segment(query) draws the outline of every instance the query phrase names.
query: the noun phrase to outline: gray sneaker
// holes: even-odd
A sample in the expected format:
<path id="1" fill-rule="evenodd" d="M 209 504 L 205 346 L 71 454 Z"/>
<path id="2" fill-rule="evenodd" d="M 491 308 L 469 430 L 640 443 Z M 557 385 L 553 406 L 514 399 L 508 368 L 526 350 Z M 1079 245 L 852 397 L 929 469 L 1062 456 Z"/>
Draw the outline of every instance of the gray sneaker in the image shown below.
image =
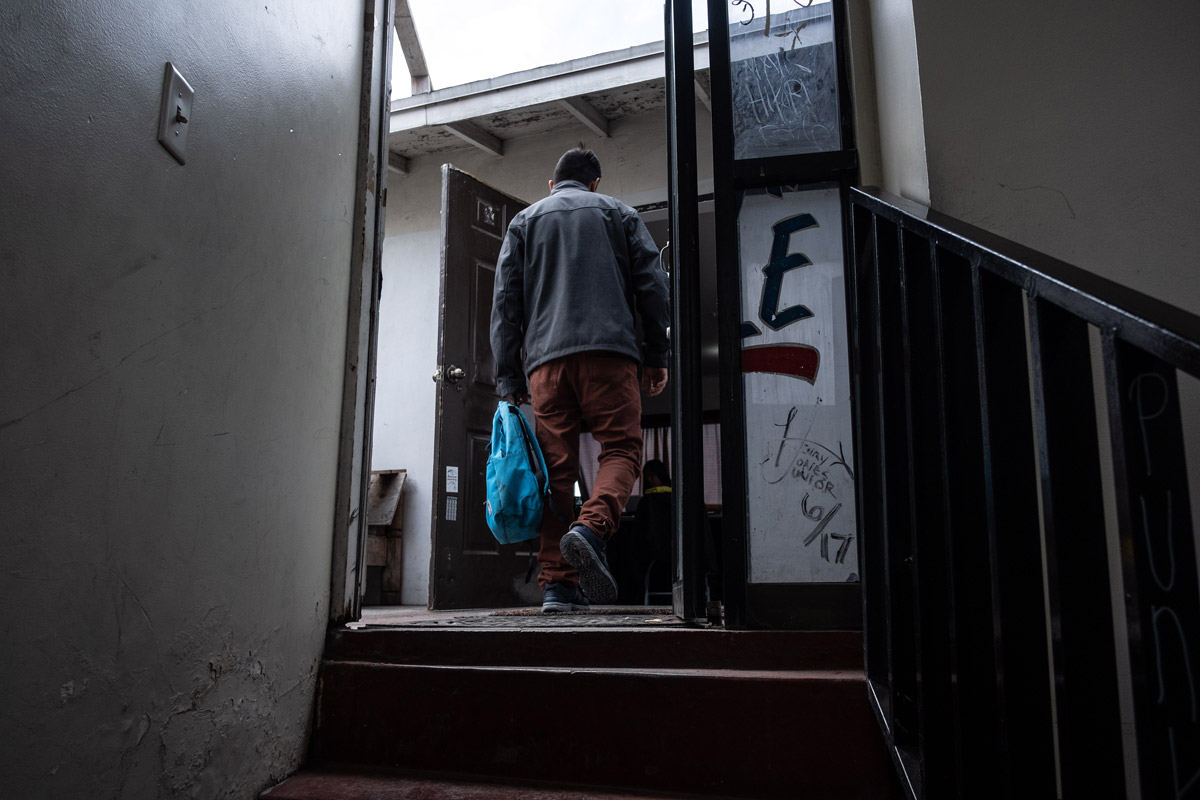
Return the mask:
<path id="1" fill-rule="evenodd" d="M 610 603 L 616 600 L 617 592 L 617 584 L 608 567 L 605 554 L 605 543 L 586 526 L 576 524 L 560 539 L 560 548 L 564 560 L 579 571 L 580 585 L 590 601 L 598 603 Z"/>
<path id="2" fill-rule="evenodd" d="M 551 582 L 543 589 L 543 596 L 542 613 L 560 613 L 572 611 L 585 611 L 589 609 L 589 601 L 578 586 L 571 586 L 558 582 Z"/>

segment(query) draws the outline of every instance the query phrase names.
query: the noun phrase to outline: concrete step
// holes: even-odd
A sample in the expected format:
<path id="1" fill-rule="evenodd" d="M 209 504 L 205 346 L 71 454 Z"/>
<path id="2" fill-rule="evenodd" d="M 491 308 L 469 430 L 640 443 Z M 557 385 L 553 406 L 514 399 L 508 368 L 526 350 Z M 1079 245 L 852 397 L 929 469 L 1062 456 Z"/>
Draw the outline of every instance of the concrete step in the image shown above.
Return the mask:
<path id="1" fill-rule="evenodd" d="M 262 800 L 673 800 L 681 795 L 631 793 L 546 785 L 510 785 L 463 780 L 453 777 L 439 777 L 390 772 L 327 770 L 305 770 L 262 794 Z"/>
<path id="2" fill-rule="evenodd" d="M 311 755 L 313 763 L 357 764 L 408 770 L 429 770 L 483 780 L 536 781 L 688 795 L 833 800 L 888 797 L 888 761 L 875 719 L 869 709 L 861 665 L 850 669 L 756 669 L 665 666 L 609 667 L 412 664 L 333 659 L 323 662 Z M 654 660 L 690 664 L 697 654 L 685 652 L 670 660 L 661 653 Z M 536 637 L 506 634 L 540 649 Z M 615 661 L 641 658 L 628 653 Z M 621 645 L 634 650 L 639 639 Z M 522 661 L 515 651 L 506 660 Z"/>
<path id="3" fill-rule="evenodd" d="M 731 631 L 716 629 L 636 629 L 590 628 L 527 629 L 368 628 L 356 630 L 340 629 L 328 634 L 324 658 L 332 660 L 421 665 L 464 666 L 589 667 L 634 668 L 674 667 L 770 670 L 780 669 L 863 670 L 863 652 L 861 631 Z"/>

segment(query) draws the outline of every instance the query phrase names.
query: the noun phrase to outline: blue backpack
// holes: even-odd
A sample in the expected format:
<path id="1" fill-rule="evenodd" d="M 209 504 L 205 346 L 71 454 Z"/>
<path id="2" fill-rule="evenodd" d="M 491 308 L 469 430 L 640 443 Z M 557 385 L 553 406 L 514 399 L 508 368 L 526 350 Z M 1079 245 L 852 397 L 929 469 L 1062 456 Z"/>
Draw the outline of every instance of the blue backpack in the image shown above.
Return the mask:
<path id="1" fill-rule="evenodd" d="M 489 527 L 500 544 L 511 544 L 539 537 L 543 511 L 550 488 L 544 457 L 524 415 L 516 405 L 501 399 L 495 412 L 486 470 L 486 518 Z"/>

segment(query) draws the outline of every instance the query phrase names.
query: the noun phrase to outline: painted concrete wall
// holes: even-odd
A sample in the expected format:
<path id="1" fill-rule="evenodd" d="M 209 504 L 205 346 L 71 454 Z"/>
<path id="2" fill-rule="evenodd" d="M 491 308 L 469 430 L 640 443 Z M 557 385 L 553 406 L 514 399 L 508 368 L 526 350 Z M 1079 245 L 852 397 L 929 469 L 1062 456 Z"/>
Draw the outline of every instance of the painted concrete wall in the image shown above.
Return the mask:
<path id="1" fill-rule="evenodd" d="M 1078 0 L 1056 3 L 965 4 L 951 0 L 914 0 L 931 198 L 937 209 L 1196 312 L 1200 310 L 1200 281 L 1193 279 L 1200 240 L 1200 194 L 1200 151 L 1195 144 L 1200 126 L 1200 4 L 1163 3 L 1141 14 L 1128 4 L 1096 4 Z"/>
<path id="2" fill-rule="evenodd" d="M 303 754 L 326 618 L 347 306 L 362 44 L 362 4 L 304 0 L 183 4 L 157 0 L 7 0 L 0 9 L 0 203 L 0 630 L 0 773 L 5 797 L 49 798 L 250 797 L 297 766 Z M 187 165 L 181 167 L 155 142 L 163 64 L 174 61 L 196 90 Z"/>
<path id="3" fill-rule="evenodd" d="M 660 112 L 612 122 L 610 139 L 597 140 L 585 128 L 508 140 L 503 157 L 495 157 L 473 148 L 412 160 L 409 175 L 391 174 L 386 238 L 383 254 L 384 279 L 381 302 L 378 370 L 372 465 L 374 469 L 408 469 L 405 493 L 402 600 L 408 605 L 428 602 L 435 405 L 435 385 L 430 378 L 436 366 L 440 255 L 440 166 L 448 162 L 501 190 L 531 203 L 545 196 L 555 162 L 562 152 L 582 142 L 598 154 L 604 173 L 600 189 L 634 206 L 666 200 L 666 157 L 665 116 Z M 699 110 L 700 152 L 712 152 L 704 109 Z M 711 161 L 701 163 L 701 192 L 711 192 Z"/>
<path id="4" fill-rule="evenodd" d="M 882 188 L 923 204 L 929 204 L 929 174 L 926 162 L 926 148 L 912 0 L 869 0 L 872 53 Z M 864 162 L 863 177 L 868 184 L 871 180 L 871 163 Z M 866 131 L 859 135 L 871 144 L 872 131 Z"/>
<path id="5" fill-rule="evenodd" d="M 1200 116 L 1200 4 L 1172 3 L 1138 16 L 1125 4 L 1092 5 L 1080 0 L 1045 5 L 1028 2 L 968 7 L 950 0 L 913 0 L 932 205 L 937 209 L 1195 313 L 1200 313 L 1200 282 L 1195 273 L 1200 244 L 1200 149 L 1195 145 Z M 1200 514 L 1200 384 L 1186 377 L 1181 382 L 1193 507 Z"/>
<path id="6" fill-rule="evenodd" d="M 883 184 L 876 78 L 876 65 L 873 38 L 872 0 L 847 0 L 848 34 L 850 41 L 849 63 L 856 142 L 859 160 L 860 181 L 865 185 L 879 185 Z"/>

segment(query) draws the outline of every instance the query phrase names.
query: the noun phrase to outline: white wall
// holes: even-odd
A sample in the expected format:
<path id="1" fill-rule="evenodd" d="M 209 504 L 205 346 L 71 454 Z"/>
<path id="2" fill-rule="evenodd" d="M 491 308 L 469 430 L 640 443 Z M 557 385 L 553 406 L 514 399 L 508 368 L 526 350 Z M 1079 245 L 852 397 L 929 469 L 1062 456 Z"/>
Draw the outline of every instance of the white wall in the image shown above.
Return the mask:
<path id="1" fill-rule="evenodd" d="M 7 0 L 0 11 L 0 203 L 0 619 L 4 654 L 0 661 L 0 794 L 24 798 L 251 797 L 296 767 L 303 754 L 327 614 L 337 446 L 344 358 L 362 45 L 362 4 L 304 0 L 183 4 L 160 0 Z M 186 167 L 178 164 L 155 142 L 163 65 L 174 61 L 196 90 Z"/>
<path id="2" fill-rule="evenodd" d="M 873 40 L 872 4 L 878 0 L 847 0 L 848 35 L 850 43 L 849 62 L 856 144 L 858 152 L 860 178 L 861 184 L 878 186 L 883 183 L 882 170 L 882 160 L 879 137 L 878 99 L 876 81 L 875 50 Z"/>
<path id="3" fill-rule="evenodd" d="M 929 175 L 926 160 L 926 146 L 912 0 L 869 0 L 878 130 L 878 142 L 882 172 L 882 188 L 923 204 L 929 205 Z M 873 144 L 874 131 L 861 131 L 858 136 L 869 144 Z M 868 178 L 869 165 L 864 162 L 864 178 Z"/>
<path id="4" fill-rule="evenodd" d="M 1144 13 L 1127 4 L 1068 2 L 963 3 L 952 0 L 914 0 L 931 197 L 935 208 L 1195 312 L 1200 310 L 1200 282 L 1193 278 L 1200 241 L 1200 200 L 1195 188 L 1200 180 L 1200 149 L 1196 146 L 1200 120 L 1200 4 L 1162 3 Z"/>
<path id="5" fill-rule="evenodd" d="M 547 182 L 561 153 L 582 142 L 598 154 L 604 174 L 600 190 L 633 205 L 666 200 L 666 156 L 665 115 L 660 112 L 612 122 L 610 139 L 596 139 L 584 128 L 505 141 L 505 156 L 495 157 L 473 148 L 412 160 L 409 175 L 391 174 L 386 238 L 383 254 L 384 283 L 382 292 L 372 469 L 407 469 L 404 520 L 402 601 L 407 604 L 428 603 L 431 532 L 435 386 L 430 377 L 436 367 L 440 256 L 440 166 L 448 162 L 498 189 L 531 203 L 548 194 Z M 712 153 L 706 111 L 698 109 L 699 146 L 702 153 Z M 711 162 L 701 160 L 701 191 L 711 191 Z"/>
<path id="6" fill-rule="evenodd" d="M 914 0 L 932 207 L 1192 312 L 1200 314 L 1200 283 L 1195 274 L 1200 246 L 1200 150 L 1197 146 L 1200 112 L 1200 4 L 1171 3 L 1139 15 L 1123 4 L 1091 4 L 1081 0 L 1058 3 L 961 4 L 950 0 Z M 1200 383 L 1184 378 L 1181 389 L 1193 506 L 1200 515 Z"/>

